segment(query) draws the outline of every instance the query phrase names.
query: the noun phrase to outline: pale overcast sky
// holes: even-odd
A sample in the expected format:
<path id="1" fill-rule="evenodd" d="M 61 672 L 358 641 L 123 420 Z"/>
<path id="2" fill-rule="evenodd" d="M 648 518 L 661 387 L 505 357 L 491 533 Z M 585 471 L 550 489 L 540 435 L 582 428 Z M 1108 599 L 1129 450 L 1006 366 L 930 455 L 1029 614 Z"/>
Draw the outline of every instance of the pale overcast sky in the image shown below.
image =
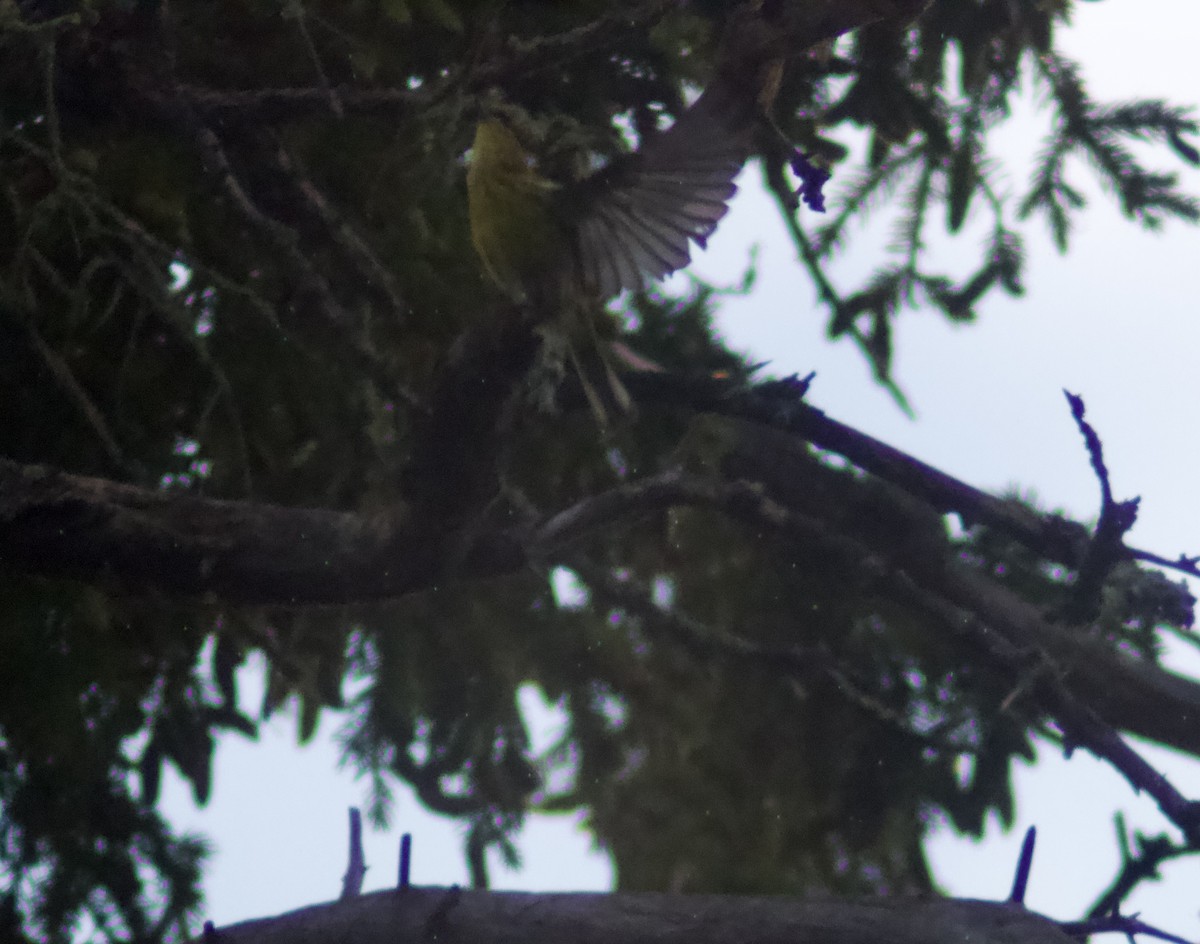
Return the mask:
<path id="1" fill-rule="evenodd" d="M 1060 391 L 1065 387 L 1086 397 L 1090 419 L 1102 435 L 1117 497 L 1142 496 L 1142 513 L 1131 540 L 1166 556 L 1200 552 L 1200 504 L 1196 500 L 1196 403 L 1200 401 L 1200 230 L 1173 223 L 1156 236 L 1136 229 L 1103 198 L 1093 199 L 1067 258 L 1059 257 L 1038 223 L 1030 232 L 1025 298 L 993 297 L 982 307 L 980 323 L 956 330 L 931 312 L 905 313 L 896 328 L 896 373 L 919 416 L 908 420 L 871 381 L 862 358 L 849 344 L 831 345 L 823 338 L 824 321 L 775 211 L 749 171 L 732 211 L 696 268 L 706 276 L 733 281 L 754 242 L 760 245 L 760 284 L 752 300 L 728 303 L 720 324 L 732 344 L 784 373 L 818 371 L 811 401 L 831 414 L 980 487 L 1033 489 L 1042 502 L 1088 520 L 1098 509 L 1097 487 Z M 367 786 L 336 766 L 335 717 L 328 715 L 312 745 L 296 749 L 294 718 L 275 718 L 256 744 L 229 737 L 218 746 L 212 802 L 198 811 L 176 777 L 164 780 L 164 811 L 175 825 L 209 835 L 216 848 L 206 880 L 209 916 L 219 925 L 336 898 L 346 859 L 346 808 L 365 804 Z M 941 834 L 930 845 L 936 876 L 950 893 L 983 899 L 1006 896 L 1023 827 L 1036 822 L 1040 836 L 1027 903 L 1054 917 L 1075 918 L 1116 873 L 1113 810 L 1125 809 L 1131 824 L 1151 834 L 1172 830 L 1146 798 L 1135 798 L 1124 782 L 1082 752 L 1067 763 L 1049 749 L 1018 777 L 1018 826 L 1003 837 L 995 823 L 981 845 Z M 1107 0 L 1077 4 L 1076 21 L 1062 46 L 1082 62 L 1089 87 L 1097 100 L 1151 97 L 1200 106 L 1200 69 L 1195 65 L 1200 9 L 1195 0 Z M 520 840 L 526 869 L 514 874 L 492 867 L 499 888 L 604 890 L 611 884 L 611 868 L 569 816 L 531 823 Z M 409 793 L 397 790 L 393 828 L 367 836 L 368 890 L 394 885 L 399 834 L 409 830 L 415 837 L 413 880 L 419 884 L 465 883 L 459 828 L 423 812 Z M 1200 862 L 1164 868 L 1165 881 L 1145 887 L 1132 903 L 1145 920 L 1193 940 L 1200 939 Z M 1186 796 L 1200 798 L 1200 765 L 1151 751 Z M 1032 112 L 1003 137 L 1005 153 L 1029 155 L 1045 119 Z M 1163 149 L 1155 163 L 1180 173 L 1192 193 L 1200 194 L 1200 175 Z M 843 285 L 853 285 L 875 260 L 865 253 L 842 269 Z M 255 705 L 256 672 L 241 675 L 247 705 Z M 1180 654 L 1175 666 L 1200 677 L 1200 660 Z M 1018 160 L 1009 182 L 1018 193 L 1028 170 Z M 1077 166 L 1075 180 L 1086 181 L 1089 170 Z M 554 723 L 545 709 L 532 713 Z"/>

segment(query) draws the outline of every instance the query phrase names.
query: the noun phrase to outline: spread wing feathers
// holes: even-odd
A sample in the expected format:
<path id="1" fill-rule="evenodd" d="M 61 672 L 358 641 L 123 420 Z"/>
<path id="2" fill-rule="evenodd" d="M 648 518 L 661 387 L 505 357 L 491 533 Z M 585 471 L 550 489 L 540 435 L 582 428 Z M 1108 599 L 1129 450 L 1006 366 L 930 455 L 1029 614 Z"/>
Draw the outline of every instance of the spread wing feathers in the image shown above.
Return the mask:
<path id="1" fill-rule="evenodd" d="M 710 88 L 665 131 L 646 139 L 639 151 L 620 160 L 572 188 L 580 203 L 569 210 L 576 220 L 574 253 L 575 276 L 586 290 L 605 300 L 623 289 L 639 289 L 645 280 L 658 280 L 690 263 L 690 241 L 703 247 L 724 214 L 736 189 L 734 181 L 749 154 L 752 126 L 752 108 L 740 107 L 732 97 Z"/>

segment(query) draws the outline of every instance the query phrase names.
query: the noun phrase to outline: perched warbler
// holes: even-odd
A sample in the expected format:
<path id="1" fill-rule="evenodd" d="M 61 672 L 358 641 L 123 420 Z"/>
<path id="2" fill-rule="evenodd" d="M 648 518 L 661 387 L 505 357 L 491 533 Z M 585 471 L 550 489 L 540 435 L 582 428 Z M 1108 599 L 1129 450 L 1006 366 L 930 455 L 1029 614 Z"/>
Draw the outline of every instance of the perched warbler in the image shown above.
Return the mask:
<path id="1" fill-rule="evenodd" d="M 719 49 L 713 76 L 701 95 L 666 129 L 644 136 L 638 149 L 585 176 L 547 177 L 530 152 L 529 118 L 510 106 L 487 105 L 477 128 L 467 175 L 469 217 L 473 244 L 486 274 L 513 300 L 520 303 L 545 339 L 542 366 L 572 362 L 596 418 L 604 425 L 612 405 L 627 412 L 632 403 L 612 367 L 611 355 L 621 351 L 598 336 L 604 320 L 601 304 L 624 289 L 636 289 L 689 265 L 692 242 L 703 247 L 725 214 L 736 187 L 733 182 L 751 153 L 756 122 L 774 95 L 780 66 L 778 31 L 762 20 L 763 0 L 747 0 L 734 10 Z"/>
<path id="2" fill-rule="evenodd" d="M 702 246 L 715 229 L 736 189 L 733 181 L 746 159 L 751 125 L 703 94 L 669 129 L 646 140 L 639 150 L 584 178 L 553 182 L 541 173 L 514 128 L 498 109 L 478 124 L 467 179 L 472 240 L 485 272 L 512 300 L 520 303 L 545 340 L 539 362 L 551 379 L 570 361 L 598 424 L 606 427 L 610 413 L 629 413 L 633 402 L 613 368 L 610 345 L 599 337 L 608 325 L 601 304 L 624 289 L 634 289 L 689 265 L 691 241 Z M 548 394 L 558 383 L 534 386 Z"/>
<path id="3" fill-rule="evenodd" d="M 761 21 L 758 2 L 750 0 L 732 17 L 718 55 L 714 76 L 700 97 L 666 130 L 646 136 L 637 151 L 619 157 L 600 170 L 578 179 L 552 180 L 543 175 L 504 109 L 487 110 L 477 128 L 467 179 L 472 240 L 485 271 L 510 297 L 536 305 L 561 306 L 565 299 L 604 301 L 624 289 L 636 289 L 688 265 L 692 243 L 703 246 L 725 213 L 736 188 L 734 180 L 750 154 L 756 118 L 773 95 L 778 69 L 765 50 L 774 37 Z"/>
<path id="4" fill-rule="evenodd" d="M 754 126 L 769 110 L 778 88 L 784 60 L 804 48 L 832 40 L 848 29 L 890 18 L 905 23 L 928 6 L 931 0 L 810 0 L 788 3 L 777 0 L 741 0 L 732 6 L 717 53 L 713 75 L 700 97 L 664 131 L 646 136 L 638 150 L 583 178 L 552 180 L 545 176 L 501 111 L 486 115 L 478 124 L 467 180 L 472 239 L 485 271 L 511 297 L 537 307 L 584 299 L 603 302 L 616 293 L 668 275 L 690 263 L 691 242 L 704 247 L 736 190 L 734 180 L 751 152 Z M 790 163 L 802 186 L 795 199 L 822 210 L 821 186 L 829 175 L 796 150 Z"/>
<path id="5" fill-rule="evenodd" d="M 688 265 L 691 241 L 703 246 L 716 227 L 736 189 L 733 182 L 747 156 L 749 124 L 737 125 L 702 97 L 666 131 L 647 140 L 639 150 L 580 180 L 553 181 L 542 175 L 512 126 L 495 114 L 479 122 L 467 177 L 472 239 L 486 274 L 512 298 L 560 305 L 566 293 L 603 301 L 625 289 L 635 289 Z"/>

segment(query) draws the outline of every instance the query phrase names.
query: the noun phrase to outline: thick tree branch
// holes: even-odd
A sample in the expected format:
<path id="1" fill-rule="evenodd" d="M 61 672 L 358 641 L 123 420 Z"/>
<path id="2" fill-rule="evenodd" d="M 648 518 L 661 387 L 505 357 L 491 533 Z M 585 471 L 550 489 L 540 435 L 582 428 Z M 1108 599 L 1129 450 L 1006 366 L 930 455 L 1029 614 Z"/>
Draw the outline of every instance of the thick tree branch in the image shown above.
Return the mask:
<path id="1" fill-rule="evenodd" d="M 903 599 L 919 586 L 922 601 L 936 601 L 939 607 L 953 607 L 978 622 L 977 639 L 991 639 L 999 648 L 989 653 L 994 663 L 1019 673 L 1036 670 L 1040 653 L 1049 657 L 1051 670 L 1062 673 L 1061 688 L 1039 700 L 1044 710 L 1069 723 L 1076 707 L 1063 700 L 1068 696 L 1087 706 L 1109 726 L 1200 754 L 1200 685 L 1154 665 L 1115 653 L 1110 643 L 1076 627 L 1053 622 L 1037 608 L 1004 587 L 966 567 L 907 555 L 902 546 L 884 552 L 826 528 L 820 521 L 779 505 L 744 483 L 715 487 L 680 482 L 678 504 L 709 504 L 781 538 L 803 544 L 838 562 L 847 574 L 859 574 L 863 593 L 874 590 Z M 1194 814 L 1183 798 L 1156 793 L 1156 777 L 1139 766 L 1134 783 L 1157 797 L 1167 813 L 1184 828 Z M 1110 753 L 1099 752 L 1125 773 L 1138 765 L 1132 759 L 1124 767 L 1112 753 L 1118 750 L 1080 716 L 1072 724 L 1089 733 L 1085 746 L 1111 747 Z M 954 621 L 943 608 L 943 625 L 954 627 Z M 663 485 L 654 488 L 659 501 L 665 500 Z"/>
<path id="2" fill-rule="evenodd" d="M 1009 903 L 919 898 L 857 901 L 652 894 L 551 894 L 499 893 L 432 888 L 378 892 L 345 902 L 315 906 L 269 919 L 250 921 L 215 931 L 218 944 L 310 944 L 352 940 L 359 944 L 460 942 L 479 944 L 525 944 L 530 941 L 569 941 L 575 944 L 720 944 L 848 944 L 963 944 L 1070 944 L 1071 940 L 1051 920 Z"/>
<path id="3" fill-rule="evenodd" d="M 768 535 L 802 545 L 837 563 L 846 574 L 856 576 L 862 593 L 878 592 L 910 602 L 936 619 L 937 623 L 980 644 L 993 665 L 1012 675 L 1016 685 L 1026 679 L 1037 692 L 1040 707 L 1059 721 L 1078 742 L 1111 762 L 1138 787 L 1156 797 L 1166 814 L 1186 830 L 1196 817 L 1195 806 L 1177 793 L 1118 738 L 1112 729 L 1123 730 L 1194 753 L 1200 752 L 1200 685 L 1151 664 L 1115 653 L 1110 644 L 1080 629 L 1056 623 L 1012 592 L 964 566 L 907 555 L 903 546 L 882 551 L 830 530 L 819 520 L 780 505 L 746 483 L 723 485 L 662 477 L 647 482 L 644 492 L 627 485 L 555 516 L 540 534 L 553 535 L 555 544 L 589 521 L 611 521 L 625 513 L 640 513 L 652 507 L 689 504 L 715 507 Z M 1050 688 L 1035 674 L 1048 672 L 1060 679 Z"/>
<path id="4" fill-rule="evenodd" d="M 130 586 L 183 595 L 214 595 L 233 603 L 334 604 L 401 596 L 457 579 L 476 579 L 515 572 L 576 539 L 629 515 L 679 504 L 706 505 L 787 542 L 799 543 L 837 561 L 869 591 L 897 592 L 907 571 L 941 599 L 974 615 L 1016 650 L 1043 651 L 1065 672 L 1068 689 L 1112 726 L 1200 754 L 1200 685 L 1150 664 L 1118 655 L 1108 643 L 1050 622 L 1038 610 L 992 582 L 961 567 L 919 569 L 903 547 L 871 548 L 816 519 L 772 500 L 754 485 L 662 477 L 624 486 L 590 498 L 529 527 L 488 529 L 473 521 L 468 534 L 437 528 L 438 518 L 385 515 L 370 519 L 328 511 L 287 509 L 169 494 L 0 461 L 0 558 L 10 571 L 98 580 L 109 575 Z M 841 453 L 942 508 L 966 505 L 976 517 L 1013 530 L 1047 556 L 1073 546 L 1048 540 L 1037 516 L 1015 516 L 1013 504 L 999 501 L 828 418 L 806 405 L 722 387 L 708 390 L 701 386 L 659 386 L 660 403 L 675 393 L 691 408 L 707 408 L 781 427 Z"/>
<path id="5" fill-rule="evenodd" d="M 1160 701 L 1139 704 L 1125 699 L 1097 683 L 1107 679 L 1117 686 L 1123 680 L 1113 677 L 1107 653 L 1076 638 L 1080 634 L 1041 619 L 1034 608 L 974 574 L 948 568 L 937 575 L 924 574 L 924 580 L 899 573 L 894 580 L 895 589 L 912 604 L 950 630 L 973 638 L 997 665 L 1006 665 L 1016 676 L 1015 680 L 1060 725 L 1070 745 L 1083 747 L 1118 770 L 1136 790 L 1147 792 L 1158 804 L 1164 815 L 1179 827 L 1192 842 L 1200 842 L 1200 803 L 1187 800 L 1170 782 L 1118 736 L 1117 727 L 1158 740 L 1165 740 L 1149 730 L 1163 731 Z M 1192 741 L 1194 754 L 1199 746 L 1195 733 L 1200 713 L 1195 706 L 1182 709 L 1182 724 L 1175 725 L 1174 735 Z M 1177 678 L 1154 668 L 1154 674 Z M 1143 663 L 1131 662 L 1129 668 L 1144 667 Z"/>
<path id="6" fill-rule="evenodd" d="M 901 565 L 852 539 L 830 532 L 820 521 L 789 511 L 744 482 L 723 486 L 691 480 L 651 479 L 643 493 L 632 486 L 593 500 L 602 514 L 582 505 L 551 518 L 541 528 L 482 531 L 468 535 L 436 535 L 398 515 L 366 519 L 349 513 L 291 509 L 158 492 L 0 460 L 0 560 L 8 571 L 96 580 L 113 578 L 127 586 L 183 595 L 217 597 L 234 604 L 341 604 L 407 595 L 458 579 L 480 579 L 518 572 L 532 560 L 544 559 L 576 532 L 567 524 L 591 521 L 596 527 L 651 507 L 685 504 L 712 506 L 780 539 L 807 544 L 860 577 L 864 591 L 898 592 L 912 579 L 897 568 Z M 1065 671 L 1068 689 L 1113 726 L 1192 753 L 1200 753 L 1200 687 L 1191 680 L 1116 653 L 1102 641 L 1048 622 L 1036 608 L 979 576 L 958 568 L 918 575 L 940 599 L 975 615 L 1018 655 L 1043 651 Z"/>
<path id="7" fill-rule="evenodd" d="M 967 527 L 981 523 L 1002 532 L 1044 558 L 1074 568 L 1081 566 L 1091 542 L 1086 527 L 1057 515 L 1039 514 L 1017 501 L 998 498 L 832 418 L 819 409 L 790 396 L 777 396 L 778 385 L 769 383 L 748 387 L 705 376 L 687 377 L 678 374 L 645 372 L 622 375 L 622 380 L 638 404 L 668 406 L 748 420 L 790 434 L 849 460 L 852 464 L 926 502 L 941 513 L 956 513 Z M 1121 558 L 1142 561 L 1200 577 L 1196 559 L 1185 557 L 1171 559 L 1140 549 L 1124 546 Z"/>
<path id="8" fill-rule="evenodd" d="M 327 89 L 318 87 L 272 88 L 244 90 L 211 89 L 181 83 L 172 91 L 176 101 L 214 119 L 241 119 L 258 124 L 271 123 L 330 111 L 330 94 L 335 95 L 344 112 L 353 114 L 394 116 L 427 106 L 430 96 L 425 91 L 390 88 L 360 88 L 337 86 Z M 165 95 L 146 92 L 147 98 L 155 101 L 160 108 Z"/>
<path id="9" fill-rule="evenodd" d="M 111 578 L 128 587 L 176 595 L 216 597 L 237 604 L 336 604 L 398 596 L 432 587 L 448 577 L 447 554 L 437 538 L 409 524 L 401 514 L 366 518 L 347 513 L 217 500 L 147 489 L 0 460 L 0 563 L 6 571 L 99 581 Z M 459 563 L 471 577 L 511 571 L 524 562 L 523 554 L 501 539 L 482 537 Z"/>
<path id="10" fill-rule="evenodd" d="M 1147 662 L 1115 653 L 1110 644 L 1080 628 L 1049 622 L 1038 608 L 979 574 L 957 567 L 914 575 L 914 579 L 939 600 L 944 601 L 979 620 L 985 633 L 1013 648 L 1014 664 L 1019 664 L 1022 652 L 1028 657 L 1044 651 L 1058 672 L 1065 691 L 1112 727 L 1200 754 L 1200 687 L 1195 682 Z M 1046 703 L 1046 709 L 1058 717 L 1063 712 L 1057 696 Z"/>

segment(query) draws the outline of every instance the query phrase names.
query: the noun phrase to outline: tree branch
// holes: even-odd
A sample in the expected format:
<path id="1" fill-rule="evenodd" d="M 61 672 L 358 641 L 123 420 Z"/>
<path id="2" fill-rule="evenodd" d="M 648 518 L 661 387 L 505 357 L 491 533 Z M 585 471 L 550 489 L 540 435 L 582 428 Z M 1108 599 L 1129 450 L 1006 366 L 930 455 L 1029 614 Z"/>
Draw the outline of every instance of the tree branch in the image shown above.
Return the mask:
<path id="1" fill-rule="evenodd" d="M 1074 568 L 1081 566 L 1091 542 L 1086 527 L 1057 515 L 1039 514 L 1018 502 L 995 497 L 881 441 L 827 416 L 823 411 L 795 398 L 777 396 L 780 387 L 775 381 L 747 387 L 728 381 L 705 376 L 689 377 L 667 372 L 622 374 L 622 380 L 636 402 L 644 406 L 655 404 L 747 420 L 790 434 L 843 457 L 857 467 L 927 502 L 940 513 L 957 513 L 966 528 L 979 523 L 1005 533 L 1045 559 Z M 1122 558 L 1150 563 L 1200 577 L 1198 560 L 1187 556 L 1172 560 L 1148 551 L 1123 545 Z"/>
<path id="2" fill-rule="evenodd" d="M 326 510 L 287 508 L 157 491 L 0 460 L 0 558 L 6 571 L 98 581 L 111 578 L 132 589 L 188 596 L 217 597 L 234 604 L 339 604 L 398 596 L 429 588 L 449 578 L 448 555 L 440 540 L 397 514 L 370 518 Z M 464 575 L 479 577 L 514 570 L 524 563 L 524 554 L 502 536 L 481 536 L 465 555 L 455 555 Z"/>
<path id="3" fill-rule="evenodd" d="M 476 944 L 515 944 L 532 940 L 570 941 L 576 944 L 722 944 L 732 940 L 747 944 L 956 944 L 1071 944 L 1071 940 L 1049 919 L 1008 903 L 918 898 L 862 901 L 803 900 L 781 897 L 700 896 L 665 894 L 554 894 L 502 893 L 436 888 L 411 888 L 370 894 L 346 902 L 314 906 L 273 918 L 246 922 L 218 930 L 214 939 L 221 944 L 297 944 L 322 941 L 353 941 L 363 944 L 392 944 L 396 942 L 472 941 Z"/>
<path id="4" fill-rule="evenodd" d="M 580 503 L 551 519 L 548 527 L 534 534 L 553 535 L 555 545 L 566 536 L 579 536 L 583 522 L 605 522 L 652 507 L 687 504 L 713 506 L 767 534 L 803 545 L 838 564 L 848 575 L 856 575 L 863 593 L 877 591 L 910 602 L 956 634 L 969 634 L 995 666 L 1013 674 L 1015 683 L 1039 681 L 1028 673 L 1061 674 L 1060 688 L 1038 687 L 1040 707 L 1060 721 L 1076 741 L 1111 762 L 1138 787 L 1154 795 L 1166 814 L 1186 830 L 1197 814 L 1190 804 L 1117 738 L 1111 727 L 1200 754 L 1200 684 L 1154 665 L 1118 654 L 1109 644 L 1073 627 L 1050 622 L 1038 609 L 1005 588 L 963 566 L 905 556 L 903 546 L 883 552 L 827 528 L 823 522 L 780 505 L 746 482 L 718 485 L 681 478 L 661 477 L 646 481 L 644 490 L 628 485 Z M 1098 717 L 1092 719 L 1078 707 L 1086 704 Z M 1111 728 L 1096 727 L 1097 718 Z"/>
<path id="5" fill-rule="evenodd" d="M 174 101 L 216 120 L 238 119 L 261 125 L 330 111 L 331 94 L 335 97 L 344 112 L 351 114 L 392 116 L 407 113 L 428 105 L 430 97 L 427 91 L 390 88 L 358 88 L 345 86 L 276 88 L 241 90 L 216 89 L 180 84 L 171 91 Z M 168 99 L 165 95 L 145 92 L 146 100 L 154 102 L 156 110 L 162 108 Z"/>
<path id="6" fill-rule="evenodd" d="M 996 665 L 1005 665 L 1018 674 L 1017 681 L 1029 690 L 1041 708 L 1057 720 L 1071 746 L 1082 746 L 1117 769 L 1137 791 L 1145 790 L 1156 801 L 1163 813 L 1194 842 L 1200 841 L 1200 803 L 1187 800 L 1173 785 L 1118 736 L 1117 728 L 1180 747 L 1186 740 L 1190 753 L 1200 752 L 1196 721 L 1200 716 L 1200 706 L 1193 701 L 1198 685 L 1142 662 L 1122 658 L 1074 628 L 1047 622 L 1036 609 L 1000 587 L 961 568 L 946 568 L 936 574 L 898 574 L 892 581 L 897 594 L 952 631 L 973 637 Z M 1182 719 L 1164 719 L 1160 715 L 1174 680 L 1192 689 L 1190 708 L 1176 704 Z M 1129 699 L 1127 686 L 1131 680 L 1148 669 L 1157 680 L 1154 700 Z"/>
<path id="7" fill-rule="evenodd" d="M 0 460 L 0 558 L 10 571 L 96 580 L 109 575 L 132 587 L 186 595 L 214 595 L 232 603 L 339 604 L 401 596 L 460 579 L 477 579 L 513 573 L 623 516 L 683 503 L 713 507 L 763 532 L 823 554 L 860 580 L 863 591 L 906 595 L 911 580 L 944 603 L 971 614 L 1011 651 L 1011 665 L 1028 667 L 1028 655 L 1044 652 L 1064 673 L 1067 690 L 1112 726 L 1200 754 L 1200 684 L 1117 652 L 1107 642 L 1049 621 L 1036 608 L 967 568 L 907 559 L 904 547 L 872 548 L 817 519 L 775 502 L 749 482 L 719 483 L 664 476 L 604 492 L 531 526 L 484 528 L 476 520 L 450 532 L 426 516 L 383 515 L 370 519 L 332 511 L 291 509 L 167 494 Z M 970 501 L 975 512 L 1006 524 L 1015 520 L 1035 543 L 1044 531 L 1010 515 L 1009 506 L 823 416 L 806 405 L 727 391 L 710 403 L 721 412 L 764 419 L 826 444 L 943 505 L 960 497 Z"/>

